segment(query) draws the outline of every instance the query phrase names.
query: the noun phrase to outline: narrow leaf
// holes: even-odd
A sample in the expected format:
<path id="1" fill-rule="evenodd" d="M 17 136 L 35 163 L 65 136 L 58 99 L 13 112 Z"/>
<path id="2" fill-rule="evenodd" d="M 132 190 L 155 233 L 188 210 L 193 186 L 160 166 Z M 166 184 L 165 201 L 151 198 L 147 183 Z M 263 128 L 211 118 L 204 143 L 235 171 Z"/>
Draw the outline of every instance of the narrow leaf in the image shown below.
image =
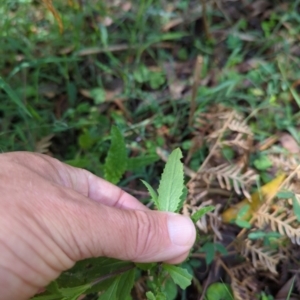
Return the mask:
<path id="1" fill-rule="evenodd" d="M 168 272 L 175 283 L 180 286 L 180 288 L 184 290 L 185 289 L 191 284 L 192 276 L 187 270 L 176 266 L 167 264 L 163 264 L 163 269 L 167 271 Z"/>
<path id="2" fill-rule="evenodd" d="M 98 297 L 98 300 L 117 300 L 116 294 L 117 296 L 117 291 L 119 283 L 120 277 L 116 277 L 116 278 L 111 285 L 103 294 Z"/>
<path id="3" fill-rule="evenodd" d="M 76 299 L 91 287 L 91 284 L 87 284 L 83 285 L 74 287 L 66 288 L 61 288 L 60 291 L 63 297 L 64 297 L 71 300 L 72 297 L 72 299 L 74 298 Z"/>
<path id="4" fill-rule="evenodd" d="M 143 183 L 147 188 L 149 192 L 152 199 L 157 207 L 158 207 L 158 197 L 156 192 L 146 181 L 142 180 L 141 180 Z"/>
<path id="5" fill-rule="evenodd" d="M 293 195 L 292 199 L 293 201 L 293 207 L 294 213 L 298 221 L 300 222 L 300 204 L 297 198 Z"/>
<path id="6" fill-rule="evenodd" d="M 195 224 L 198 220 L 199 220 L 207 213 L 214 210 L 216 208 L 213 206 L 208 206 L 204 207 L 200 209 L 191 216 L 191 218 Z"/>
<path id="7" fill-rule="evenodd" d="M 125 143 L 124 138 L 119 129 L 114 125 L 111 130 L 111 145 L 107 155 L 104 167 L 105 179 L 113 183 L 113 184 L 117 184 L 126 170 L 127 162 L 127 158 L 126 147 Z"/>
<path id="8" fill-rule="evenodd" d="M 135 274 L 135 269 L 132 269 L 122 274 L 120 277 L 116 296 L 118 300 L 121 300 L 126 299 L 127 296 L 129 296 L 134 284 Z"/>
<path id="9" fill-rule="evenodd" d="M 147 155 L 136 157 L 132 157 L 128 159 L 127 170 L 131 171 L 135 171 L 144 167 L 148 165 L 152 164 L 158 160 L 160 158 L 155 154 L 149 154 L 151 155 Z"/>
<path id="10" fill-rule="evenodd" d="M 160 183 L 158 190 L 158 210 L 163 211 L 175 212 L 179 205 L 183 191 L 184 185 L 184 176 L 183 165 L 180 160 L 182 156 L 181 150 L 178 148 L 171 152 L 162 175 Z"/>
<path id="11" fill-rule="evenodd" d="M 31 117 L 31 114 L 26 107 L 16 92 L 11 88 L 9 84 L 5 82 L 3 78 L 0 75 L 0 89 L 3 89 L 11 100 L 11 101 L 15 103 L 21 111 Z"/>

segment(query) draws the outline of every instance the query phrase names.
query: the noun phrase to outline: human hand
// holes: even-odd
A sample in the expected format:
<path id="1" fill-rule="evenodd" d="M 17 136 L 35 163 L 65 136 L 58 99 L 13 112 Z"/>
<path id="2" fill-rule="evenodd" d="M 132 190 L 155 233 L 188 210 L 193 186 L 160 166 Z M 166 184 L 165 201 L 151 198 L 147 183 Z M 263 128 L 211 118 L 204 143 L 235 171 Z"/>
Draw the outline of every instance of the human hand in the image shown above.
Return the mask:
<path id="1" fill-rule="evenodd" d="M 48 156 L 24 152 L 0 154 L 0 283 L 1 299 L 19 300 L 31 298 L 40 288 L 45 286 L 58 277 L 61 272 L 72 267 L 76 261 L 91 257 L 104 256 L 137 262 L 155 262 L 164 261 L 170 263 L 179 263 L 186 258 L 195 240 L 195 227 L 189 218 L 180 215 L 155 211 L 151 211 L 136 199 L 115 186 L 85 170 L 72 167 L 62 163 Z"/>

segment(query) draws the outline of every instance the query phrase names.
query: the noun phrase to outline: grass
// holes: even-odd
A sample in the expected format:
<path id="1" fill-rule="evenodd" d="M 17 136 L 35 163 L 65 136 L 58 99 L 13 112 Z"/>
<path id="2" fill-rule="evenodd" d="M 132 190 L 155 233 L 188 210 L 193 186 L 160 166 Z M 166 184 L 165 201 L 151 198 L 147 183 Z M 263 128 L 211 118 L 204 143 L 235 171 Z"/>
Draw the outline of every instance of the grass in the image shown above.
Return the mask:
<path id="1" fill-rule="evenodd" d="M 262 142 L 274 134 L 287 132 L 299 143 L 299 111 L 300 103 L 299 88 L 300 66 L 299 55 L 299 1 L 275 1 L 263 9 L 258 6 L 257 1 L 222 2 L 222 9 L 208 2 L 206 16 L 201 15 L 201 1 L 162 1 L 157 0 L 113 1 L 107 2 L 91 0 L 80 6 L 81 1 L 53 2 L 63 21 L 64 31 L 60 33 L 57 21 L 53 16 L 39 1 L 27 0 L 2 0 L 0 7 L 0 152 L 22 150 L 35 151 L 39 149 L 72 165 L 89 169 L 99 176 L 103 176 L 103 166 L 109 146 L 111 125 L 117 125 L 124 134 L 130 157 L 154 155 L 158 146 L 169 152 L 176 147 L 182 147 L 185 158 L 193 144 L 195 129 L 189 124 L 191 91 L 195 89 L 196 113 L 205 111 L 214 104 L 221 103 L 245 113 L 257 143 Z M 137 179 L 143 179 L 155 185 L 164 163 L 157 159 L 155 164 L 126 173 L 119 185 L 131 191 L 144 190 Z M 204 160 L 209 150 L 203 145 L 196 148 L 187 167 L 195 171 Z M 192 79 L 198 56 L 202 58 L 199 86 L 193 86 Z M 204 19 L 209 25 L 208 30 L 213 39 L 207 40 L 203 23 Z M 173 20 L 179 21 L 176 26 L 172 25 Z M 46 143 L 52 137 L 51 146 Z M 256 152 L 251 161 L 258 157 Z"/>

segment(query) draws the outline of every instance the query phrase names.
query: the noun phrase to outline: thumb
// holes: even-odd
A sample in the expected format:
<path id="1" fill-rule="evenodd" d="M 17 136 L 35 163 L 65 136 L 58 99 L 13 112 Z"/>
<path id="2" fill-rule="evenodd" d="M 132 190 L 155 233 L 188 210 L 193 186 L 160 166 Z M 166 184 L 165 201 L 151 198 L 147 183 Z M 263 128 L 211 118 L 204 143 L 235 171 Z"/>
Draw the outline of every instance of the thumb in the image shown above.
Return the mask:
<path id="1" fill-rule="evenodd" d="M 72 255 L 74 260 L 79 260 L 90 257 L 96 257 L 103 256 L 132 261 L 137 262 L 154 262 L 167 261 L 173 263 L 178 263 L 184 260 L 188 254 L 195 241 L 196 234 L 194 225 L 190 219 L 182 215 L 146 210 L 131 210 L 121 209 L 104 205 L 96 202 L 90 202 L 89 205 L 80 208 L 80 212 L 86 216 L 85 222 L 82 218 L 70 218 L 68 221 L 68 230 L 74 231 L 65 235 L 73 238 L 70 245 L 74 252 Z M 71 216 L 74 214 L 68 214 L 65 216 Z"/>

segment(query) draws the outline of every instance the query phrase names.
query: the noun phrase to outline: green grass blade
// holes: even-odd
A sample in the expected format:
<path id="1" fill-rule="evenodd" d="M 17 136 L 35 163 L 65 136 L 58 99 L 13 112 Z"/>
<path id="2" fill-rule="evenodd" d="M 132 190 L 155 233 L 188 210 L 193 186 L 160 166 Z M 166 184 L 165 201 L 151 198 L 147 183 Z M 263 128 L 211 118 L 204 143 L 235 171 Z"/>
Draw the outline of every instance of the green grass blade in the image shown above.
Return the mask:
<path id="1" fill-rule="evenodd" d="M 2 77 L 0 77 L 0 89 L 3 89 L 11 100 L 15 103 L 22 112 L 31 117 L 31 114 L 23 103 L 19 97 L 8 84 L 4 81 Z"/>

